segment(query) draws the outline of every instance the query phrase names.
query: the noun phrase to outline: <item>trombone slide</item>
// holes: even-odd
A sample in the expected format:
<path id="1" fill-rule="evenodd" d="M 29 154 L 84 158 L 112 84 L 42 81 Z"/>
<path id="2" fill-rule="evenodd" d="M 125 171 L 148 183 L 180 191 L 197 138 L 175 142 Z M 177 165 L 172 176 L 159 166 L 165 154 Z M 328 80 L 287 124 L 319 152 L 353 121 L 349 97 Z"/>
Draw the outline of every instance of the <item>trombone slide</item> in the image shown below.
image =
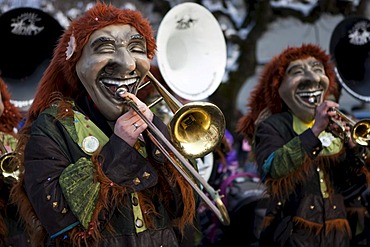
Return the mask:
<path id="1" fill-rule="evenodd" d="M 139 110 L 135 102 L 131 99 L 127 97 L 123 98 L 119 95 L 122 94 L 127 90 L 124 88 L 118 88 L 116 92 L 117 97 L 124 100 L 124 102 L 134 110 L 144 121 L 148 126 L 147 132 L 149 137 L 153 142 L 185 179 L 189 184 L 197 193 L 204 201 L 210 209 L 214 212 L 221 222 L 225 225 L 229 225 L 230 223 L 228 212 L 221 199 L 221 197 L 218 192 L 213 189 L 205 180 L 194 168 L 188 161 L 172 144 L 151 121 L 147 119 L 143 113 Z M 198 181 L 213 199 L 214 203 L 210 200 L 208 196 L 204 193 L 192 179 L 187 172 L 186 173 L 177 160 L 171 155 L 170 155 L 169 151 L 171 151 L 192 176 L 196 181 Z"/>

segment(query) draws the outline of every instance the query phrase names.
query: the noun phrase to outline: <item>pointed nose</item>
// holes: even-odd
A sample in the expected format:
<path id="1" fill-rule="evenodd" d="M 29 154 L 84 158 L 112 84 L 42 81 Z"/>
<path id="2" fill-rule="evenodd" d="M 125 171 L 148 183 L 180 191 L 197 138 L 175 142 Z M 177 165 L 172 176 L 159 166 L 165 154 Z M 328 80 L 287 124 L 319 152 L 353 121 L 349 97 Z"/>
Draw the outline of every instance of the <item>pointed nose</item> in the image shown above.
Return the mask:
<path id="1" fill-rule="evenodd" d="M 320 75 L 319 75 L 313 71 L 311 70 L 307 70 L 305 74 L 306 79 L 314 82 L 320 82 Z"/>
<path id="2" fill-rule="evenodd" d="M 112 74 L 117 73 L 124 75 L 132 73 L 136 68 L 136 62 L 135 58 L 131 55 L 131 53 L 126 50 L 121 48 L 117 52 L 115 56 L 110 62 L 111 66 L 106 66 L 105 70 L 108 74 Z"/>

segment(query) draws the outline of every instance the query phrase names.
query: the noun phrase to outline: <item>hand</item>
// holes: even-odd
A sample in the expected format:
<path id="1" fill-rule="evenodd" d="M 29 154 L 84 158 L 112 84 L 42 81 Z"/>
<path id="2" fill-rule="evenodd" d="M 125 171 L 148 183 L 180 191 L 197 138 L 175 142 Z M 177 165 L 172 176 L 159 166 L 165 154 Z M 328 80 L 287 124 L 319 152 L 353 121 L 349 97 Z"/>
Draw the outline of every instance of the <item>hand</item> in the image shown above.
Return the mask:
<path id="1" fill-rule="evenodd" d="M 352 127 L 348 125 L 345 126 L 345 130 L 344 134 L 346 137 L 345 136 L 345 141 L 348 145 L 349 148 L 354 148 L 358 144 L 354 142 L 352 138 Z"/>
<path id="2" fill-rule="evenodd" d="M 336 115 L 336 111 L 329 110 L 332 108 L 338 108 L 339 104 L 333 101 L 326 100 L 317 106 L 315 116 L 315 122 L 312 128 L 313 133 L 317 136 L 329 126 L 331 118 L 335 116 Z"/>
<path id="3" fill-rule="evenodd" d="M 136 113 L 134 109 L 131 109 L 118 118 L 115 124 L 114 129 L 114 133 L 129 144 L 130 146 L 134 146 L 139 136 L 147 127 L 147 125 L 143 119 Z M 146 104 L 142 102 L 133 94 L 127 92 L 119 96 L 123 98 L 127 97 L 131 99 L 137 106 L 137 107 L 144 115 L 149 121 L 152 121 L 154 116 L 153 112 L 149 108 Z"/>

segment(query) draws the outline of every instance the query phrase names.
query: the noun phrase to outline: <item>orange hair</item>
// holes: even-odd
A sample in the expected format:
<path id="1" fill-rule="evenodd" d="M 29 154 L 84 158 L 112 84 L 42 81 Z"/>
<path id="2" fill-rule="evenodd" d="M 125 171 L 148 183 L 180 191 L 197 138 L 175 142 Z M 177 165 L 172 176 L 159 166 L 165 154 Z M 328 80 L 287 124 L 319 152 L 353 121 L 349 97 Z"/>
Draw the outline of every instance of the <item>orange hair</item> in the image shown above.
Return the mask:
<path id="1" fill-rule="evenodd" d="M 289 47 L 278 55 L 272 58 L 270 62 L 265 65 L 259 80 L 253 91 L 252 91 L 247 105 L 249 108 L 249 112 L 239 119 L 237 126 L 237 132 L 248 138 L 251 142 L 255 131 L 255 124 L 261 113 L 267 111 L 272 114 L 281 112 L 283 109 L 283 102 L 279 95 L 278 90 L 283 79 L 287 68 L 291 62 L 296 60 L 310 57 L 314 57 L 323 63 L 326 74 L 329 79 L 329 87 L 323 98 L 328 98 L 328 96 L 332 96 L 337 100 L 339 99 L 340 93 L 336 79 L 333 64 L 331 63 L 330 56 L 325 53 L 319 46 L 311 44 L 304 44 L 300 47 Z"/>
<path id="2" fill-rule="evenodd" d="M 13 130 L 13 129 L 18 127 L 18 125 L 21 120 L 22 116 L 19 109 L 10 102 L 11 98 L 10 92 L 9 92 L 6 84 L 3 79 L 0 78 L 0 87 L 1 95 L 4 106 L 4 111 L 2 115 L 0 117 L 0 131 L 5 133 L 14 135 Z"/>

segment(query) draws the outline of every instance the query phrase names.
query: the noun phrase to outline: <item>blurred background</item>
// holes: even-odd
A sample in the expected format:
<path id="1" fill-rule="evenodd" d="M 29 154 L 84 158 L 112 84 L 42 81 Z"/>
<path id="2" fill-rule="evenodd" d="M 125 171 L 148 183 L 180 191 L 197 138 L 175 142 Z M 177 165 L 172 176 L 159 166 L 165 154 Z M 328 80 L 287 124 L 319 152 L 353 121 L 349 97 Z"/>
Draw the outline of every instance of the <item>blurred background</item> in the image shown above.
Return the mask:
<path id="1" fill-rule="evenodd" d="M 353 15 L 365 17 L 370 17 L 370 5 L 368 0 L 220 0 L 186 1 L 175 0 L 171 1 L 161 0 L 152 1 L 148 0 L 110 0 L 109 2 L 118 7 L 136 9 L 142 11 L 151 22 L 155 30 L 157 30 L 163 18 L 172 7 L 184 2 L 193 2 L 201 4 L 206 8 L 217 18 L 225 38 L 227 47 L 227 57 L 226 70 L 220 85 L 214 93 L 205 99 L 219 106 L 225 115 L 227 123 L 226 128 L 234 135 L 235 124 L 240 116 L 248 110 L 246 103 L 251 89 L 254 85 L 261 67 L 273 56 L 279 53 L 288 46 L 300 45 L 304 43 L 313 43 L 318 44 L 329 52 L 329 44 L 332 33 L 337 24 L 345 18 Z M 29 7 L 38 8 L 51 15 L 65 28 L 70 20 L 78 16 L 92 5 L 96 1 L 60 0 L 0 0 L 0 14 L 19 7 Z M 360 115 L 369 115 L 369 103 L 349 95 L 346 91 L 342 89 L 341 107 L 347 112 Z"/>
<path id="2" fill-rule="evenodd" d="M 200 247 L 214 247 L 227 246 L 231 243 L 242 242 L 247 246 L 256 246 L 261 224 L 265 209 L 265 196 L 257 175 L 254 161 L 248 154 L 251 149 L 250 144 L 235 133 L 236 125 L 239 118 L 249 110 L 246 104 L 263 66 L 273 57 L 289 46 L 299 46 L 303 43 L 317 44 L 330 54 L 333 32 L 340 23 L 350 17 L 370 18 L 370 0 L 205 0 L 201 1 L 161 0 L 109 0 L 108 2 L 120 8 L 128 8 L 141 11 L 153 25 L 158 45 L 158 31 L 168 11 L 185 2 L 193 2 L 202 5 L 216 18 L 214 22 L 220 26 L 220 38 L 225 40 L 226 47 L 222 53 L 223 59 L 209 59 L 198 66 L 199 56 L 193 58 L 190 54 L 200 54 L 199 48 L 213 54 L 216 41 L 214 29 L 210 28 L 203 33 L 184 37 L 174 34 L 174 39 L 180 43 L 193 45 L 192 41 L 200 35 L 206 40 L 209 47 L 191 47 L 187 50 L 177 47 L 173 51 L 175 65 L 180 67 L 188 54 L 190 58 L 184 66 L 197 65 L 180 79 L 190 83 L 194 90 L 201 88 L 202 81 L 196 82 L 199 78 L 203 80 L 202 70 L 217 69 L 217 74 L 221 74 L 221 81 L 213 92 L 199 101 L 209 101 L 215 104 L 222 110 L 226 120 L 225 138 L 216 151 L 202 158 L 198 164 L 200 174 L 216 189 L 220 189 L 222 195 L 227 195 L 223 199 L 228 209 L 232 224 L 224 227 L 203 205 L 199 209 L 199 215 L 203 236 Z M 11 93 L 13 103 L 25 112 L 32 102 L 37 83 L 48 63 L 48 58 L 52 56 L 53 45 L 60 33 L 68 26 L 70 21 L 91 7 L 96 1 L 80 0 L 0 0 L 0 68 Z M 359 91 L 360 95 L 354 95 L 342 88 L 342 95 L 339 102 L 341 110 L 356 118 L 370 118 L 370 73 L 370 45 L 365 45 L 362 51 L 356 54 L 346 50 L 350 57 L 344 61 L 351 66 L 344 66 L 351 71 L 363 71 L 355 76 L 363 80 L 351 82 L 353 87 L 365 89 Z M 179 84 L 180 77 L 170 82 L 160 75 L 163 71 L 158 70 L 159 55 L 153 61 L 154 74 L 159 81 L 174 85 Z M 7 15 L 14 10 L 27 7 L 31 7 L 42 11 L 51 18 L 26 12 Z M 370 23 L 357 36 L 370 44 Z M 42 30 L 49 35 L 37 37 L 35 33 Z M 13 34 L 12 30 L 14 26 L 19 30 L 18 36 Z M 182 104 L 191 100 L 183 97 Z M 169 114 L 167 109 L 163 109 L 164 115 Z M 355 66 L 367 68 L 357 70 Z M 345 35 L 349 31 L 342 29 Z M 30 69 L 32 73 L 26 73 Z"/>

